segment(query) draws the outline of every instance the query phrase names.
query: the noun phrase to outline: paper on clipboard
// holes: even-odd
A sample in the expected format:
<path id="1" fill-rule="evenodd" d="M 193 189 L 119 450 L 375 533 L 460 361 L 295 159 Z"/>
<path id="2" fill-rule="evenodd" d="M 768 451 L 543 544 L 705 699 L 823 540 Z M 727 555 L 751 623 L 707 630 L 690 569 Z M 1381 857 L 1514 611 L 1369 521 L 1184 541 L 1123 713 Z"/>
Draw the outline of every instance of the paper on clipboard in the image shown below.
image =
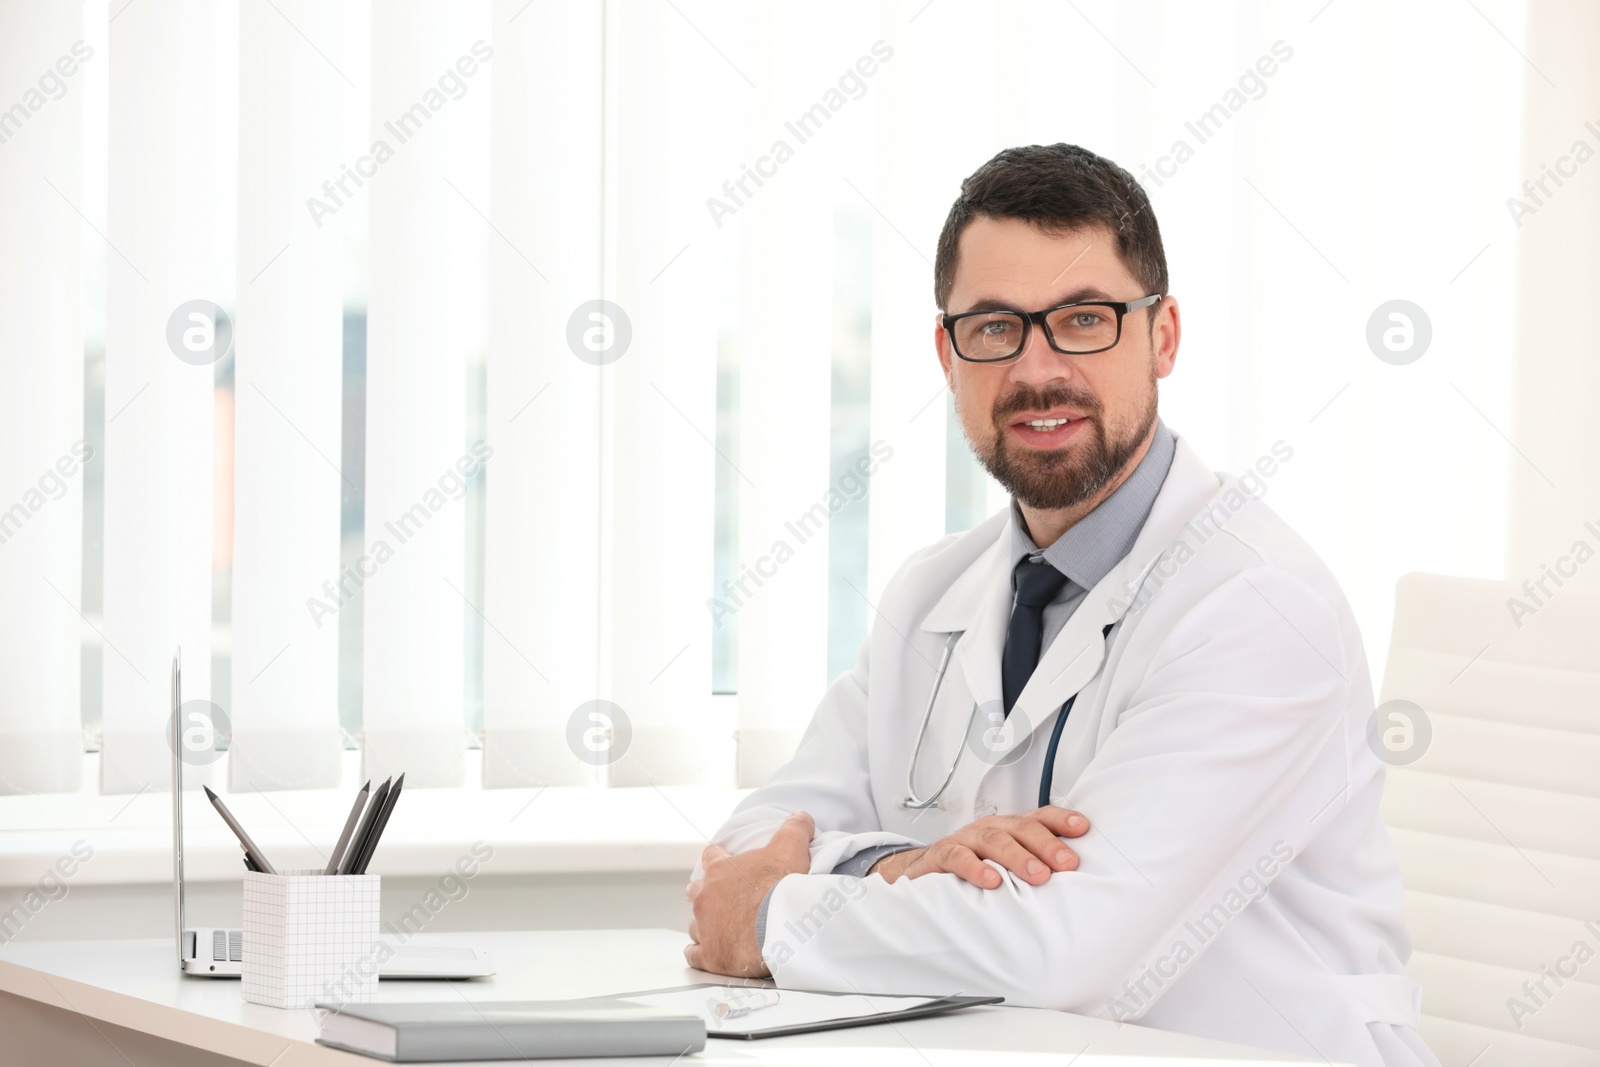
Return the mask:
<path id="1" fill-rule="evenodd" d="M 750 987 L 713 985 L 709 984 L 624 995 L 617 999 L 621 1003 L 659 1008 L 677 1014 L 697 1014 L 706 1020 L 708 1036 L 746 1036 L 762 1031 L 795 1027 L 825 1029 L 870 1017 L 907 1011 L 944 1001 L 946 997 L 863 994 L 838 994 L 779 989 L 779 1003 L 730 1019 L 719 1018 L 713 1008 L 718 1001 L 735 999 L 750 992 Z"/>

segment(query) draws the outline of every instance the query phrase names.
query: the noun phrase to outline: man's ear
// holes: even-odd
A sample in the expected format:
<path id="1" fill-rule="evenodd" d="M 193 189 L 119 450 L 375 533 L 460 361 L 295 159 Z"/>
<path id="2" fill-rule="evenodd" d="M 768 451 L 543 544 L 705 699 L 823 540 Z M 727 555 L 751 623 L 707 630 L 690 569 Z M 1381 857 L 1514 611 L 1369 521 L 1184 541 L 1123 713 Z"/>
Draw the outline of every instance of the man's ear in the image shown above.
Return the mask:
<path id="1" fill-rule="evenodd" d="M 1176 298 L 1169 295 L 1163 298 L 1158 308 L 1153 327 L 1152 347 L 1157 377 L 1164 378 L 1172 372 L 1176 359 L 1181 333 L 1181 319 Z"/>
<path id="2" fill-rule="evenodd" d="M 952 370 L 953 352 L 950 346 L 949 337 L 942 324 L 942 313 L 936 313 L 934 321 L 934 340 L 935 348 L 949 391 L 954 394 L 955 390 Z"/>

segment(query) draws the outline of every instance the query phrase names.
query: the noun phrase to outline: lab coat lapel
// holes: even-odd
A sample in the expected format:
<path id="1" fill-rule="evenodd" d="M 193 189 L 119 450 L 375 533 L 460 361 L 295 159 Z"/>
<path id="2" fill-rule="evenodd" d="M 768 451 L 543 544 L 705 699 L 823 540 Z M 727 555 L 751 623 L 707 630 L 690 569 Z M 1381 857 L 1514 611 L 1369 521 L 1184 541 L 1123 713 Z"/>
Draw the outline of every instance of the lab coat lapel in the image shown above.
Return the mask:
<path id="1" fill-rule="evenodd" d="M 1104 626 L 1123 619 L 1146 577 L 1182 533 L 1187 522 L 1216 493 L 1221 481 L 1179 436 L 1172 466 L 1133 549 L 1093 588 L 1046 650 L 1010 716 L 1003 716 L 1001 664 L 1012 601 L 1008 544 L 1004 521 L 995 523 L 995 540 L 951 584 L 920 625 L 923 631 L 944 633 L 961 632 L 948 666 L 951 677 L 960 676 L 954 690 L 966 692 L 967 700 L 940 698 L 939 707 L 964 723 L 976 704 L 978 712 L 973 730 L 964 741 L 968 749 L 952 783 L 949 799 L 966 796 L 991 769 L 1015 763 L 1014 749 L 1031 742 L 1032 735 L 1070 696 L 1077 693 L 1097 675 L 1105 657 Z M 942 710 L 931 729 L 946 721 Z M 959 722 L 944 727 L 960 729 Z"/>
<path id="2" fill-rule="evenodd" d="M 1015 742 L 1020 743 L 1059 708 L 1067 698 L 1080 691 L 1098 672 L 1104 658 L 1103 627 L 1122 618 L 1123 610 L 1103 593 L 1108 581 L 1124 566 L 1120 564 L 1092 590 L 1075 611 L 1050 646 L 1045 650 L 1008 719 Z"/>
<path id="3" fill-rule="evenodd" d="M 922 630 L 945 633 L 962 632 L 951 657 L 950 672 L 961 674 L 966 688 L 978 704 L 997 703 L 1002 699 L 1001 661 L 1012 598 L 1007 550 L 1006 524 L 1001 523 L 995 540 L 953 583 L 921 623 Z"/>
<path id="4" fill-rule="evenodd" d="M 1104 628 L 1123 619 L 1146 576 L 1180 536 L 1189 520 L 1216 492 L 1221 482 L 1180 436 L 1168 476 L 1131 551 L 1090 590 L 1053 642 L 1047 647 L 1005 724 L 1004 729 L 990 739 L 996 746 L 995 763 L 1003 763 L 1010 750 L 1022 744 L 1072 696 L 1084 688 L 1098 673 L 1105 657 Z M 1001 623 L 1001 642 L 1003 647 L 1005 623 Z"/>
<path id="5" fill-rule="evenodd" d="M 974 708 L 999 710 L 1002 698 L 1001 659 L 1012 598 L 1007 555 L 1009 541 L 1004 520 L 996 515 L 995 538 L 951 584 L 919 626 L 922 631 L 947 634 L 959 633 L 928 726 L 923 762 L 930 768 L 955 768 L 949 785 L 936 808 L 948 813 L 963 807 L 973 781 L 988 768 L 975 756 L 967 728 L 973 721 Z M 929 839 L 942 833 L 949 815 L 939 816 L 919 810 L 911 818 L 916 832 Z M 929 770 L 916 779 L 924 796 L 942 781 Z M 978 731 L 984 729 L 984 715 L 978 715 Z M 966 821 L 964 815 L 948 829 Z"/>

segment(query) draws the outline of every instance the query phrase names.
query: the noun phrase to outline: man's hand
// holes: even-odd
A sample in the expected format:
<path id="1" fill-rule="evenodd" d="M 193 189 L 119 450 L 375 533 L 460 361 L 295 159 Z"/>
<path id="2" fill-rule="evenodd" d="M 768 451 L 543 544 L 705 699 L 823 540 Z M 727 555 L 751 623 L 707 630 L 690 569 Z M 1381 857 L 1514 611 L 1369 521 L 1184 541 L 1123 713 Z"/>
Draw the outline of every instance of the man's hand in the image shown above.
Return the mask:
<path id="1" fill-rule="evenodd" d="M 788 874 L 810 871 L 809 847 L 814 831 L 814 820 L 804 811 L 789 816 L 765 846 L 734 855 L 717 845 L 708 846 L 702 853 L 703 878 L 689 883 L 686 893 L 694 914 L 688 930 L 692 943 L 684 948 L 687 962 L 696 969 L 733 976 L 766 978 L 770 973 L 755 938 L 755 923 L 760 903 L 771 886 Z"/>
<path id="2" fill-rule="evenodd" d="M 900 877 L 914 878 L 931 873 L 952 873 L 980 888 L 999 888 L 1001 875 L 982 861 L 990 858 L 1030 885 L 1043 884 L 1053 871 L 1075 870 L 1079 861 L 1076 853 L 1060 841 L 1060 837 L 1079 837 L 1089 829 L 1089 822 L 1081 813 L 1049 805 L 1019 815 L 999 815 L 982 818 L 924 848 L 897 852 L 883 858 L 868 872 L 879 874 L 891 883 Z"/>

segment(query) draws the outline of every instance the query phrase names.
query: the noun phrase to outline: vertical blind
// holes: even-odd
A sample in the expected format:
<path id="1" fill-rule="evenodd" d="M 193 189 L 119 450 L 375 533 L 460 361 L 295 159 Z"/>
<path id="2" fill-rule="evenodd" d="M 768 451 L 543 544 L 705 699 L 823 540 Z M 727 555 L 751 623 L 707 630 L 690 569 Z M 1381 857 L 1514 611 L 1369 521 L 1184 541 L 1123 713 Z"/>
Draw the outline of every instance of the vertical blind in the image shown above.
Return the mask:
<path id="1" fill-rule="evenodd" d="M 84 257 L 74 207 L 84 202 L 82 63 L 105 62 L 105 55 L 74 53 L 70 46 L 84 37 L 82 9 L 75 5 L 49 5 L 0 35 L 0 71 L 45 71 L 81 92 L 48 102 L 40 91 L 38 113 L 22 121 L 0 117 L 0 204 L 6 205 L 0 252 L 0 504 L 0 672 L 0 792 L 51 792 L 76 788 L 82 769 L 79 717 L 80 572 L 83 463 L 96 461 L 83 433 Z"/>
<path id="2" fill-rule="evenodd" d="M 211 299 L 228 272 L 211 239 L 215 230 L 235 225 L 219 208 L 214 154 L 203 149 L 225 63 L 213 49 L 217 12 L 204 0 L 186 0 L 109 21 L 105 60 L 108 72 L 106 246 L 106 301 L 103 649 L 100 787 L 106 793 L 137 792 L 167 779 L 170 755 L 165 745 L 170 662 L 175 646 L 182 648 L 188 691 L 201 698 L 210 693 L 213 436 L 213 366 L 197 351 L 193 362 L 178 358 L 168 340 L 173 312 L 190 301 Z M 179 331 L 196 325 L 180 316 Z"/>
<path id="3" fill-rule="evenodd" d="M 491 138 L 489 213 L 497 230 L 489 247 L 490 276 L 487 441 L 493 451 L 487 478 L 483 620 L 483 781 L 489 787 L 587 784 L 597 780 L 598 765 L 571 758 L 565 724 L 575 709 L 598 696 L 602 541 L 600 428 L 602 368 L 576 357 L 567 342 L 569 316 L 602 295 L 603 11 L 599 5 L 536 4 L 525 11 L 515 2 L 498 4 L 494 12 L 493 126 L 516 134 Z M 600 350 L 606 319 L 593 309 L 579 314 L 578 327 Z M 580 350 L 597 361 L 605 356 L 583 344 Z M 553 515 L 549 501 L 563 502 Z"/>
<path id="4" fill-rule="evenodd" d="M 1162 384 L 1162 415 L 1218 469 L 1243 469 L 1281 438 L 1296 450 L 1267 497 L 1325 556 L 1350 592 L 1378 670 L 1395 575 L 1417 568 L 1501 576 L 1510 409 L 1514 242 L 1502 201 L 1522 180 L 1515 152 L 1526 68 L 1520 3 L 1394 11 L 1382 5 L 935 3 L 397 2 L 334 8 L 302 0 L 25 7 L 0 14 L 0 70 L 41 72 L 84 40 L 104 82 L 72 78 L 0 144 L 0 371 L 0 598 L 0 792 L 80 788 L 80 650 L 100 659 L 100 789 L 131 794 L 166 782 L 167 663 L 183 647 L 186 697 L 212 700 L 230 717 L 232 789 L 330 787 L 339 770 L 339 636 L 347 610 L 362 613 L 362 773 L 445 787 L 466 780 L 468 680 L 480 675 L 485 786 L 757 784 L 787 757 L 829 677 L 829 629 L 864 634 L 886 583 L 908 554 L 1006 500 L 965 454 L 933 352 L 933 246 L 960 179 L 1005 145 L 1072 140 L 1115 158 L 1144 180 L 1160 217 L 1186 329 L 1177 372 Z M 103 536 L 83 547 L 82 473 L 30 491 L 97 426 L 84 425 L 86 274 L 104 270 L 104 449 L 85 461 L 104 470 Z M 180 359 L 167 338 L 174 311 L 197 299 L 222 305 L 233 327 L 231 410 L 220 405 L 216 364 Z M 1363 337 L 1373 307 L 1401 296 L 1432 311 L 1438 357 L 1397 368 L 1374 358 Z M 355 292 L 366 318 L 363 475 L 340 460 L 349 411 L 345 326 Z M 232 527 L 231 609 L 214 628 L 212 530 Z M 712 694 L 717 642 L 737 647 L 734 701 Z M 360 501 L 359 550 L 340 556 L 341 499 Z M 1459 60 L 1427 75 L 1400 41 L 1447 49 Z M 841 383 L 858 370 L 868 393 L 862 413 L 841 414 Z M 104 563 L 101 604 L 86 601 L 84 557 Z M 863 579 L 834 582 L 839 551 L 864 558 Z M 858 544 L 829 536 L 845 511 L 867 531 Z M 468 484 L 482 484 L 481 544 L 467 513 Z M 719 541 L 718 486 L 736 502 L 736 519 Z M 1395 116 L 1394 99 L 1427 101 L 1427 122 Z M 462 637 L 481 627 L 481 663 Z M 482 412 L 467 382 L 482 367 Z"/>
<path id="5" fill-rule="evenodd" d="M 239 83 L 237 312 L 234 407 L 231 724 L 230 785 L 233 790 L 332 787 L 339 783 L 338 625 L 323 609 L 330 600 L 320 586 L 339 577 L 340 501 L 344 476 L 339 469 L 342 320 L 340 270 L 344 226 L 337 215 L 312 217 L 301 199 L 341 172 L 337 115 L 324 101 L 345 88 L 338 76 L 271 7 L 245 2 L 239 12 Z M 340 31 L 334 6 L 286 2 L 282 12 L 313 39 L 337 43 Z"/>
<path id="6" fill-rule="evenodd" d="M 826 683 L 827 602 L 828 546 L 826 531 L 811 510 L 829 479 L 831 361 L 822 356 L 831 349 L 834 241 L 834 197 L 825 193 L 827 178 L 837 172 L 849 142 L 818 127 L 769 186 L 744 185 L 753 194 L 731 218 L 721 215 L 721 205 L 732 201 L 721 182 L 743 177 L 752 163 L 756 181 L 778 165 L 767 141 L 799 139 L 784 128 L 795 119 L 792 87 L 814 80 L 808 57 L 828 53 L 822 42 L 831 35 L 859 37 L 871 18 L 857 14 L 840 22 L 818 19 L 801 7 L 771 5 L 752 10 L 745 37 L 744 66 L 762 77 L 748 93 L 743 126 L 745 144 L 756 157 L 742 156 L 699 193 L 717 197 L 720 226 L 712 234 L 740 242 L 742 329 L 737 354 L 739 399 L 737 482 L 739 520 L 733 590 L 714 590 L 718 610 L 712 625 L 737 627 L 739 718 L 738 775 L 743 782 L 761 782 L 793 751 L 800 718 L 793 713 Z"/>
<path id="7" fill-rule="evenodd" d="M 489 77 L 493 70 L 488 6 L 482 4 L 443 5 L 411 0 L 372 5 L 371 135 L 375 156 L 387 155 L 369 184 L 369 277 L 366 400 L 366 539 L 376 572 L 364 586 L 363 776 L 379 778 L 404 771 L 419 786 L 459 785 L 463 781 L 465 745 L 460 711 L 464 686 L 465 534 L 464 479 L 487 452 L 466 440 L 466 353 L 482 320 L 479 260 L 487 249 L 479 206 L 487 203 Z"/>

